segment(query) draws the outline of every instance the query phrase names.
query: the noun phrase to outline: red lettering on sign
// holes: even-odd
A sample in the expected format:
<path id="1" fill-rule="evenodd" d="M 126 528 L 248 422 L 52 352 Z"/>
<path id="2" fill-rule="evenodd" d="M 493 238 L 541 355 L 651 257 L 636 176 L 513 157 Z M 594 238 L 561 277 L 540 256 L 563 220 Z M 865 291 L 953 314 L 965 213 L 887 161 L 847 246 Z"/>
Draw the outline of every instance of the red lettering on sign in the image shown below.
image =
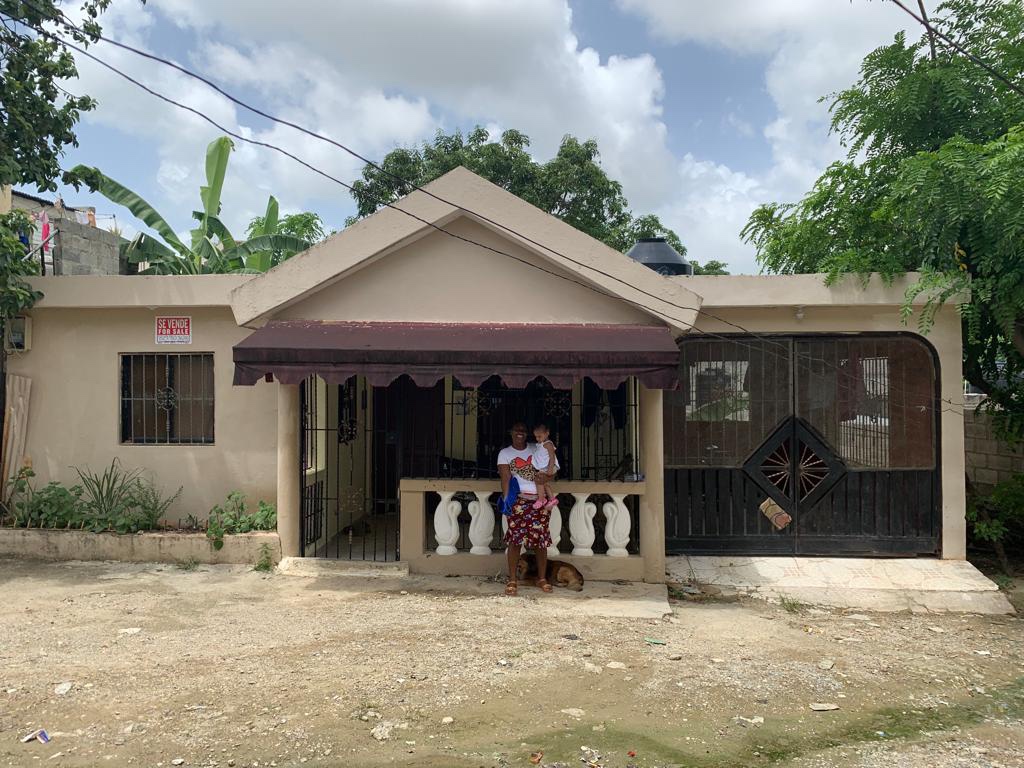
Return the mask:
<path id="1" fill-rule="evenodd" d="M 191 317 L 155 317 L 155 335 L 157 344 L 191 344 Z"/>

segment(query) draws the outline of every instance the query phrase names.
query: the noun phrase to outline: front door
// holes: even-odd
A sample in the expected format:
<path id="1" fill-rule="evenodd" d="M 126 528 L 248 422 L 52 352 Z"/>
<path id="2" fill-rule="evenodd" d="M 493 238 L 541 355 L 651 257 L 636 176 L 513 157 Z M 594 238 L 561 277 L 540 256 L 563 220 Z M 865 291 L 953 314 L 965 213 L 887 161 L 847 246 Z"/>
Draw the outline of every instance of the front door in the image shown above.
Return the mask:
<path id="1" fill-rule="evenodd" d="M 667 551 L 671 554 L 714 553 L 836 555 L 937 554 L 939 546 L 940 523 L 935 356 L 923 341 L 908 335 L 855 335 L 839 337 L 811 336 L 742 337 L 685 340 L 681 348 L 681 390 L 666 397 L 666 505 Z"/>

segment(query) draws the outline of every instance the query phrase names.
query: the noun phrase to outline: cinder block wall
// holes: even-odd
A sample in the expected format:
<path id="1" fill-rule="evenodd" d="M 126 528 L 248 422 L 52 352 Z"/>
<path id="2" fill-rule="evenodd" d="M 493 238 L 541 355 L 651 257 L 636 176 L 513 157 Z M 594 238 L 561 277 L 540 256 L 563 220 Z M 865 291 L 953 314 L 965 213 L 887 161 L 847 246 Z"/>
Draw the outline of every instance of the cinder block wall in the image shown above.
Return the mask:
<path id="1" fill-rule="evenodd" d="M 65 218 L 55 222 L 58 229 L 59 247 L 59 258 L 54 268 L 58 275 L 116 275 L 120 273 L 119 250 L 120 236 L 99 228 L 81 224 L 70 219 Z"/>
<path id="2" fill-rule="evenodd" d="M 1013 450 L 1005 443 L 996 439 L 989 415 L 978 411 L 970 406 L 965 406 L 965 442 L 967 475 L 979 491 L 987 491 L 998 483 L 1008 479 L 1016 473 L 1024 472 L 1024 453 L 1021 449 Z"/>

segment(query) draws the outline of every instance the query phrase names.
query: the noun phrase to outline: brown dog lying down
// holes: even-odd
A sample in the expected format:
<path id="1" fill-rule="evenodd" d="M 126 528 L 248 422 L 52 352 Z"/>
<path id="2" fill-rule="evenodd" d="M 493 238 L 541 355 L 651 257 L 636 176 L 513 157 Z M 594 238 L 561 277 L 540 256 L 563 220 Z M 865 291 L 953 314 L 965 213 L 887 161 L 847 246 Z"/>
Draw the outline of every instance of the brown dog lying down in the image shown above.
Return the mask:
<path id="1" fill-rule="evenodd" d="M 547 564 L 546 580 L 553 585 L 570 589 L 574 591 L 582 591 L 584 583 L 584 578 L 578 569 L 571 564 L 563 561 L 548 559 Z M 520 558 L 517 568 L 517 579 L 520 583 L 535 584 L 538 576 L 536 558 L 531 554 L 525 554 Z"/>

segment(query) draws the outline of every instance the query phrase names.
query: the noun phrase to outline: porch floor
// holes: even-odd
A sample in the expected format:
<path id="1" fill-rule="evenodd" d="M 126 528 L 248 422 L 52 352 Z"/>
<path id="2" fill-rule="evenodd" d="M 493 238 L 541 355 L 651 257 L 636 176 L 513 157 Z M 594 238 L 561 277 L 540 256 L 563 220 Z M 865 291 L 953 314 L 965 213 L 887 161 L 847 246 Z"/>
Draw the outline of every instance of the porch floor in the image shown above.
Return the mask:
<path id="1" fill-rule="evenodd" d="M 703 583 L 769 599 L 787 598 L 805 603 L 875 611 L 950 612 L 1005 614 L 1015 612 L 1007 598 L 992 581 L 967 561 L 918 558 L 914 559 L 820 558 L 777 556 L 752 557 L 736 556 L 679 556 L 667 558 L 666 568 L 670 581 Z"/>
<path id="2" fill-rule="evenodd" d="M 343 531 L 330 538 L 326 544 L 315 548 L 308 547 L 304 556 L 349 561 L 380 562 L 396 562 L 398 558 L 399 518 L 398 514 L 388 514 L 364 518 L 353 525 L 351 534 Z M 369 530 L 361 528 L 365 522 Z"/>

